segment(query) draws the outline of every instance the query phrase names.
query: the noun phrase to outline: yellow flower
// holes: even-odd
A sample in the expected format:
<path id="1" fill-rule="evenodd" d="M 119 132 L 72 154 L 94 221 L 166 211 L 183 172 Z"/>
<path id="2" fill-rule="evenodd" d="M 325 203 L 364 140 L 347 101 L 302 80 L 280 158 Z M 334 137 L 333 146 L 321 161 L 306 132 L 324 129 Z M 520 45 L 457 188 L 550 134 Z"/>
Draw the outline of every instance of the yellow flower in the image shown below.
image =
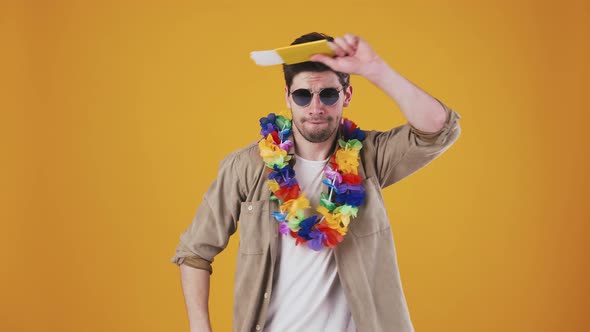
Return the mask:
<path id="1" fill-rule="evenodd" d="M 341 213 L 337 213 L 335 216 L 335 218 L 341 222 L 344 226 L 345 227 L 347 227 L 349 225 L 350 221 L 350 217 L 346 215 Z"/>
<path id="2" fill-rule="evenodd" d="M 286 219 L 290 219 L 295 216 L 296 216 L 298 210 L 303 210 L 310 207 L 310 206 L 309 202 L 305 196 L 305 194 L 301 194 L 297 199 L 293 199 L 283 203 L 280 208 L 281 212 L 283 213 L 287 213 L 287 215 Z"/>
<path id="3" fill-rule="evenodd" d="M 324 219 L 324 223 L 333 229 L 336 229 L 340 227 L 339 221 L 336 219 L 334 217 L 325 207 L 321 206 L 317 208 L 318 213 L 319 212 L 323 215 Z"/>
<path id="4" fill-rule="evenodd" d="M 347 234 L 347 227 L 341 227 L 337 229 L 336 229 L 340 234 L 344 236 L 345 235 Z"/>
<path id="5" fill-rule="evenodd" d="M 336 162 L 338 166 L 343 173 L 351 173 L 356 175 L 358 172 L 359 160 L 359 155 L 358 150 L 350 149 L 346 150 L 342 149 L 338 149 L 335 156 Z"/>
<path id="6" fill-rule="evenodd" d="M 318 212 L 324 216 L 325 216 L 330 213 L 329 212 L 327 208 L 323 206 L 320 206 L 316 209 L 317 211 Z"/>
<path id="7" fill-rule="evenodd" d="M 324 223 L 329 227 L 338 231 L 341 235 L 345 235 L 347 232 L 347 226 L 350 221 L 349 217 L 340 213 L 334 214 L 330 213 L 325 207 L 321 206 L 317 208 L 318 212 L 323 215 Z"/>
<path id="8" fill-rule="evenodd" d="M 286 156 L 287 158 L 287 151 L 281 149 L 275 144 L 273 139 L 270 134 L 264 139 L 259 141 L 258 146 L 259 146 L 260 154 L 266 164 L 272 167 L 273 164 L 282 165 L 285 161 Z"/>
<path id="9" fill-rule="evenodd" d="M 274 193 L 274 192 L 280 188 L 280 186 L 276 180 L 268 180 L 267 185 L 270 191 Z"/>

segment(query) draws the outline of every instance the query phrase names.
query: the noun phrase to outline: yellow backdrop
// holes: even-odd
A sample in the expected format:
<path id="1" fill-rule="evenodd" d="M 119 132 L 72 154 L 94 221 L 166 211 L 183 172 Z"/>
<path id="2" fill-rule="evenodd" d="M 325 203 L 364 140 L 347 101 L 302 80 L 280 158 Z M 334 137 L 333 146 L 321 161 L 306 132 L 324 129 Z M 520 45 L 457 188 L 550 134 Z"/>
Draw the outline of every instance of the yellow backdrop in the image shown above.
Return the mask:
<path id="1" fill-rule="evenodd" d="M 424 169 L 384 192 L 397 246 L 402 279 L 416 331 L 586 331 L 589 325 L 588 239 L 588 101 L 590 6 L 587 1 L 402 1 L 115 1 L 55 1 L 4 1 L 0 4 L 2 148 L 2 197 L 0 241 L 0 331 L 189 331 L 177 267 L 169 262 L 183 230 L 189 225 L 204 191 L 215 176 L 218 163 L 228 153 L 257 139 L 259 116 L 285 110 L 280 67 L 256 67 L 249 58 L 249 51 L 285 46 L 300 35 L 315 30 L 338 36 L 350 31 L 363 37 L 400 73 L 462 115 L 463 136 L 446 154 Z M 405 123 L 400 111 L 384 94 L 360 77 L 353 77 L 354 99 L 346 114 L 362 127 L 383 130 Z M 214 331 L 230 331 L 234 266 L 238 240 L 234 236 L 227 250 L 215 260 L 210 303 Z"/>

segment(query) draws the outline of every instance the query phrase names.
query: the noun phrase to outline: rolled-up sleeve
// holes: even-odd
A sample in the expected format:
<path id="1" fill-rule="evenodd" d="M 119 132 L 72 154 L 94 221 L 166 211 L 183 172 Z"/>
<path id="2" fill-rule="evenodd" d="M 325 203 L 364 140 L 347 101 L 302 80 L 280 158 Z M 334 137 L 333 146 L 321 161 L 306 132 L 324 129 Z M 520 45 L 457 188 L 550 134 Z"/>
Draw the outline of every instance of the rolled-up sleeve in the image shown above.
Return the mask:
<path id="1" fill-rule="evenodd" d="M 198 256 L 189 256 L 185 257 L 175 256 L 171 261 L 176 264 L 179 265 L 184 265 L 192 267 L 192 268 L 206 270 L 211 274 L 212 272 L 212 267 L 211 262 L 204 259 Z"/>
<path id="2" fill-rule="evenodd" d="M 386 132 L 381 132 L 373 135 L 371 144 L 375 144 L 376 154 L 375 160 L 380 184 L 382 188 L 386 187 L 399 181 L 412 174 L 438 157 L 443 153 L 457 140 L 461 133 L 461 129 L 458 120 L 462 117 L 446 105 L 439 101 L 448 116 L 443 127 L 439 131 L 431 133 L 420 131 L 408 123 Z"/>
<path id="3" fill-rule="evenodd" d="M 444 144 L 452 130 L 459 128 L 453 128 L 459 126 L 457 120 L 461 118 L 461 116 L 452 110 L 446 105 L 437 99 L 437 100 L 442 106 L 445 111 L 446 115 L 446 120 L 444 125 L 439 131 L 435 132 L 425 132 L 418 129 L 408 123 L 407 125 L 415 136 L 417 140 L 416 144 L 422 145 L 437 144 Z"/>
<path id="4" fill-rule="evenodd" d="M 240 198 L 242 191 L 238 174 L 236 173 L 237 163 L 232 154 L 221 162 L 217 178 L 212 183 L 204 196 L 190 225 L 180 236 L 180 241 L 176 249 L 175 254 L 170 261 L 178 265 L 183 264 L 194 268 L 207 270 L 212 273 L 212 263 L 216 255 L 226 248 L 230 237 L 236 231 L 240 205 Z"/>

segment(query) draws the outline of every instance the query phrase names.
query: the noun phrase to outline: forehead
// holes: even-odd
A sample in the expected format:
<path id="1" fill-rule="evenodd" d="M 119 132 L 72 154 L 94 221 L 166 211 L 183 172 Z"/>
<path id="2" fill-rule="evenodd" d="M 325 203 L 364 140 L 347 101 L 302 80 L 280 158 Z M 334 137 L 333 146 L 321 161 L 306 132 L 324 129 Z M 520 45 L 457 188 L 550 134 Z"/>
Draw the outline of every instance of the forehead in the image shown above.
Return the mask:
<path id="1" fill-rule="evenodd" d="M 338 77 L 335 73 L 331 71 L 317 72 L 310 72 L 307 71 L 296 74 L 293 78 L 292 85 L 292 89 L 303 88 L 314 88 L 335 87 L 339 87 L 340 83 Z"/>

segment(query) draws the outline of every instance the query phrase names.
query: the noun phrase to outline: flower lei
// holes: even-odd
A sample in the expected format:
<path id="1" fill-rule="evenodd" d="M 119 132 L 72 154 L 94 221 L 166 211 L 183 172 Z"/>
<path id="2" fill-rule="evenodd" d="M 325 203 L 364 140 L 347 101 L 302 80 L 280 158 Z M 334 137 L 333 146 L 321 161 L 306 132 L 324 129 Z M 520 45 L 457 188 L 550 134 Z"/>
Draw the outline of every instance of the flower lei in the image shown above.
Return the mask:
<path id="1" fill-rule="evenodd" d="M 296 245 L 306 242 L 309 248 L 318 251 L 325 247 L 333 248 L 342 241 L 347 232 L 351 217 L 356 217 L 359 206 L 364 202 L 365 192 L 361 178 L 358 174 L 359 155 L 365 135 L 355 123 L 347 119 L 343 119 L 341 126 L 341 137 L 338 141 L 337 149 L 324 169 L 325 179 L 321 182 L 328 187 L 329 193 L 322 192 L 317 210 L 322 216 L 314 215 L 305 219 L 304 210 L 310 207 L 309 201 L 301 191 L 295 176 L 295 172 L 289 163 L 291 156 L 287 153 L 293 143 L 289 138 L 291 134 L 291 121 L 283 116 L 272 113 L 260 119 L 261 131 L 262 138 L 258 143 L 260 154 L 269 172 L 267 185 L 271 193 L 270 199 L 279 202 L 279 210 L 271 214 L 279 223 L 279 232 L 284 235 L 289 234 L 296 239 Z"/>

